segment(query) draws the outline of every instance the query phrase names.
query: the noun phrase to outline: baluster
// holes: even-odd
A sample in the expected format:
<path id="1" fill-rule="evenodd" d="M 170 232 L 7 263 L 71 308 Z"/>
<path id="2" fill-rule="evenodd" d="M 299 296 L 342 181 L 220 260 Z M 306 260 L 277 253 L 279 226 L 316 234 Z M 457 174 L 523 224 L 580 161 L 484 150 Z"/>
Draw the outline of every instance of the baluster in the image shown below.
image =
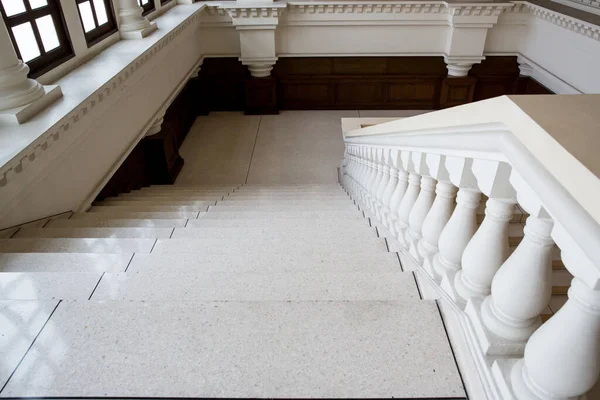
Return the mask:
<path id="1" fill-rule="evenodd" d="M 492 282 L 491 293 L 481 304 L 479 299 L 470 299 L 466 311 L 475 325 L 483 325 L 478 334 L 483 350 L 488 354 L 508 354 L 521 355 L 527 340 L 542 323 L 539 316 L 549 303 L 552 289 L 552 260 L 554 243 L 550 237 L 553 224 L 552 220 L 530 216 L 527 220 L 524 237 L 519 245 L 497 272 Z M 492 332 L 497 337 L 491 338 L 488 332 Z M 476 312 L 480 312 L 481 320 L 477 317 Z"/>
<path id="2" fill-rule="evenodd" d="M 382 221 L 381 215 L 381 211 L 383 206 L 383 196 L 388 184 L 390 180 L 391 162 L 390 158 L 391 156 L 391 150 L 382 149 L 382 177 L 378 184 L 375 196 L 374 211 L 376 218 L 380 221 Z"/>
<path id="3" fill-rule="evenodd" d="M 436 196 L 432 206 L 423 223 L 422 228 L 422 238 L 418 244 L 418 251 L 424 267 L 431 276 L 435 276 L 432 270 L 432 256 L 436 254 L 438 250 L 438 243 L 441 233 L 451 216 L 454 209 L 454 200 L 458 189 L 450 182 L 449 174 L 445 166 L 446 158 L 447 157 L 433 154 L 428 154 L 426 160 L 428 164 L 431 175 L 438 180 L 436 187 Z"/>
<path id="4" fill-rule="evenodd" d="M 415 171 L 421 175 L 420 189 L 419 194 L 411 210 L 409 217 L 409 226 L 406 235 L 406 241 L 409 252 L 420 264 L 422 260 L 417 250 L 417 246 L 422 237 L 422 225 L 433 203 L 435 196 L 435 190 L 436 182 L 434 178 L 430 176 L 429 168 L 426 162 L 426 153 L 413 153 Z"/>
<path id="5" fill-rule="evenodd" d="M 507 258 L 509 254 L 508 229 L 510 221 L 514 213 L 515 192 L 509 181 L 511 167 L 507 163 L 501 162 L 481 160 L 474 160 L 472 170 L 477 180 L 479 189 L 489 197 L 486 205 L 484 221 L 465 248 L 461 260 L 461 269 L 456 275 L 454 281 L 454 287 L 460 299 L 461 305 L 472 297 L 484 298 L 490 294 L 491 284 L 495 274 Z"/>
<path id="6" fill-rule="evenodd" d="M 371 213 L 375 213 L 376 195 L 380 183 L 383 178 L 383 149 L 375 149 L 375 165 L 376 173 L 375 177 L 372 181 L 368 193 L 368 201 L 367 206 Z"/>
<path id="7" fill-rule="evenodd" d="M 443 287 L 449 294 L 453 296 L 453 281 L 455 273 L 460 270 L 463 251 L 477 229 L 476 213 L 481 195 L 476 185 L 476 181 L 471 169 L 472 160 L 458 157 L 446 157 L 446 166 L 452 183 L 459 188 L 457 196 L 457 204 L 448 222 L 441 232 L 438 242 L 439 251 L 434 255 L 431 265 L 425 268 L 433 271 L 437 280 L 442 280 Z"/>
<path id="8" fill-rule="evenodd" d="M 410 154 L 406 152 L 398 152 L 397 164 L 396 165 L 398 169 L 398 183 L 390 200 L 390 211 L 388 217 L 388 224 L 387 226 L 391 234 L 396 237 L 398 233 L 396 228 L 396 224 L 398 219 L 398 213 L 402 199 L 403 199 L 408 187 L 408 182 L 409 174 L 403 165 L 403 158 L 405 153 Z"/>
<path id="9" fill-rule="evenodd" d="M 400 152 L 395 150 L 390 150 L 390 178 L 382 196 L 382 202 L 380 214 L 380 219 L 385 227 L 389 228 L 390 207 L 392 202 L 392 198 L 399 185 L 399 170 L 397 166 L 400 164 Z"/>
<path id="10" fill-rule="evenodd" d="M 600 286 L 597 276 L 588 284 L 577 278 L 573 278 L 568 294 L 569 299 L 558 312 L 533 333 L 525 348 L 524 355 L 512 368 L 510 380 L 515 397 L 520 400 L 566 400 L 577 399 L 591 389 L 597 380 L 600 373 Z M 579 250 L 563 249 L 562 258 L 565 265 L 570 271 L 589 268 L 597 270 L 598 266 L 592 264 Z"/>
<path id="11" fill-rule="evenodd" d="M 377 164 L 375 160 L 376 156 L 376 148 L 368 148 L 367 155 L 367 165 L 368 169 L 365 178 L 363 189 L 362 202 L 367 207 L 370 196 L 370 191 L 373 183 L 376 178 L 377 174 Z"/>
<path id="12" fill-rule="evenodd" d="M 406 169 L 409 173 L 407 190 L 400 203 L 398 211 L 398 217 L 396 223 L 396 237 L 400 243 L 405 248 L 407 248 L 406 234 L 409 224 L 409 219 L 410 213 L 419 195 L 421 176 L 415 171 L 413 162 L 412 152 L 402 153 L 404 163 L 406 164 Z"/>

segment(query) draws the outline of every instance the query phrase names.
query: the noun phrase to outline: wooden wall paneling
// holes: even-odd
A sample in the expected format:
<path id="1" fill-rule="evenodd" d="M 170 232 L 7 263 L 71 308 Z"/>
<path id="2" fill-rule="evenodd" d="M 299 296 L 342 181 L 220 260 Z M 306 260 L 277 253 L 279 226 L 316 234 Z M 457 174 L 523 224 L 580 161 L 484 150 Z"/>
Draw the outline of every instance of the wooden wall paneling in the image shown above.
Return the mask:
<path id="1" fill-rule="evenodd" d="M 447 108 L 468 103 L 472 101 L 477 79 L 470 77 L 448 77 L 443 80 L 440 95 L 440 108 Z"/>
<path id="2" fill-rule="evenodd" d="M 209 111 L 240 111 L 244 110 L 245 102 L 245 89 L 244 81 L 249 75 L 246 67 L 236 58 L 206 58 L 199 73 L 196 95 L 199 99 L 200 104 L 204 103 Z"/>
<path id="3" fill-rule="evenodd" d="M 272 77 L 256 78 L 250 78 L 245 80 L 245 106 L 244 111 L 246 115 L 269 115 L 278 114 L 277 89 L 277 85 L 276 78 Z"/>
<path id="4" fill-rule="evenodd" d="M 515 81 L 519 76 L 519 70 L 516 56 L 495 56 L 488 57 L 480 63 L 474 65 L 469 72 L 469 76 L 477 80 L 472 101 L 477 101 L 512 93 L 512 89 Z"/>

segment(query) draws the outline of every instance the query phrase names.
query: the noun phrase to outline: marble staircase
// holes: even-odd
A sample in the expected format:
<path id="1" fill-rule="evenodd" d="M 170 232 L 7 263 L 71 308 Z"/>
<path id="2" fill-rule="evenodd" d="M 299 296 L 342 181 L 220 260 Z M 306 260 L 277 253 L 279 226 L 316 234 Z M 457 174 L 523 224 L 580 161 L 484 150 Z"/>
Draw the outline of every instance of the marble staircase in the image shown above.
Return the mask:
<path id="1" fill-rule="evenodd" d="M 0 370 L 0 397 L 184 397 L 335 398 L 348 397 L 442 398 L 467 398 L 439 308 L 435 300 L 422 300 L 413 271 L 404 271 L 392 242 L 336 183 L 319 185 L 190 187 L 154 186 L 95 203 L 88 212 L 63 215 L 3 232 L 0 241 Z"/>

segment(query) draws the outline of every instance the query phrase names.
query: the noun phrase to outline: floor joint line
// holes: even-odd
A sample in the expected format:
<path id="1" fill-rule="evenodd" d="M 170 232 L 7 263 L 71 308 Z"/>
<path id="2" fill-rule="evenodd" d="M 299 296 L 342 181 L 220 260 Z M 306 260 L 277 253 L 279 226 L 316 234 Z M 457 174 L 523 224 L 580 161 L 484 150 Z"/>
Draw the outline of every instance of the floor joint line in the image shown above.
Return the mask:
<path id="1" fill-rule="evenodd" d="M 262 120 L 262 116 L 260 116 L 255 138 L 252 151 L 250 160 L 248 166 L 247 174 L 245 179 L 244 184 L 248 184 L 248 179 L 251 168 L 252 163 L 256 146 L 258 139 Z"/>
<path id="2" fill-rule="evenodd" d="M 135 253 L 133 253 L 124 271 L 124 272 L 128 272 L 127 271 L 135 255 Z"/>
<path id="3" fill-rule="evenodd" d="M 88 301 L 91 300 L 92 297 L 99 284 L 106 272 L 103 272 L 100 278 L 96 284 L 93 290 L 88 299 Z"/>
<path id="4" fill-rule="evenodd" d="M 19 367 L 25 358 L 28 353 L 35 343 L 37 339 L 49 321 L 60 304 L 61 304 L 62 300 L 59 300 L 58 302 L 39 331 L 36 335 L 28 348 L 25 353 L 8 378 L 0 390 L 0 394 L 4 390 Z"/>

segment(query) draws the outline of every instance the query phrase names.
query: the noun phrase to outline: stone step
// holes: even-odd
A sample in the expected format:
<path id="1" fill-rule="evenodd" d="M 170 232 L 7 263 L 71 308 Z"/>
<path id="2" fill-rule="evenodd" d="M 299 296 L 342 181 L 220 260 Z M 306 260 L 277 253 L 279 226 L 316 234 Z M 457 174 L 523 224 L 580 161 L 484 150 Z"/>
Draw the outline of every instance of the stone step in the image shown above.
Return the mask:
<path id="1" fill-rule="evenodd" d="M 256 238 L 277 240 L 281 238 L 288 240 L 297 240 L 301 238 L 320 240 L 325 241 L 330 238 L 344 238 L 344 240 L 354 240 L 359 241 L 365 239 L 377 237 L 374 229 L 367 226 L 349 229 L 345 227 L 333 226 L 327 228 L 321 227 L 292 227 L 281 226 L 277 227 L 255 228 L 195 228 L 191 227 L 179 228 L 175 228 L 172 234 L 171 238 L 194 238 L 198 239 L 211 238 L 231 239 L 236 238 Z"/>
<path id="2" fill-rule="evenodd" d="M 244 199 L 226 198 L 225 200 L 219 201 L 215 204 L 218 206 L 252 207 L 257 206 L 265 207 L 269 206 L 276 207 L 303 207 L 326 208 L 351 206 L 354 208 L 358 209 L 353 202 L 353 201 L 347 198 L 332 200 L 307 200 L 303 199 L 285 200 L 284 201 L 267 199 L 252 199 L 250 200 Z"/>
<path id="3" fill-rule="evenodd" d="M 314 210 L 319 211 L 326 211 L 330 210 L 334 211 L 345 210 L 352 211 L 359 215 L 359 209 L 351 202 L 344 202 L 344 204 L 336 205 L 332 205 L 327 203 L 319 205 L 280 205 L 282 204 L 266 205 L 259 204 L 253 205 L 234 205 L 236 204 L 209 206 L 208 212 L 229 211 L 281 211 L 285 212 L 290 211 L 310 211 Z"/>
<path id="4" fill-rule="evenodd" d="M 155 273 L 160 273 L 168 265 L 168 271 L 177 272 L 218 272 L 243 273 L 248 272 L 271 273 L 302 272 L 380 272 L 384 273 L 401 271 L 398 254 L 378 251 L 360 252 L 346 252 L 342 249 L 329 249 L 318 252 L 304 252 L 300 255 L 296 252 L 259 252 L 245 253 L 235 252 L 219 254 L 178 253 L 160 254 L 154 252 L 150 254 L 135 254 L 128 267 L 126 272 Z"/>
<path id="5" fill-rule="evenodd" d="M 54 238 L 27 238 L 25 239 L 0 239 L 0 253 L 103 253 L 117 253 L 117 254 L 138 252 L 143 253 L 149 253 L 157 239 L 134 239 L 90 238 L 84 239 L 62 238 L 58 239 Z"/>
<path id="6" fill-rule="evenodd" d="M 169 194 L 144 194 L 146 195 L 128 193 L 126 194 L 120 194 L 119 196 L 106 198 L 103 202 L 115 202 L 119 201 L 126 202 L 151 201 L 215 201 L 230 197 L 226 194 L 222 195 L 215 195 L 207 196 L 203 195 Z"/>
<path id="7" fill-rule="evenodd" d="M 258 238 L 228 239 L 213 238 L 197 239 L 158 239 L 152 252 L 157 253 L 196 252 L 201 253 L 230 253 L 239 252 L 243 253 L 260 252 L 278 252 L 293 251 L 303 253 L 308 253 L 316 251 L 326 251 L 336 248 L 340 248 L 350 253 L 357 252 L 366 252 L 387 251 L 387 246 L 385 240 L 374 237 L 361 240 L 362 241 L 348 240 L 344 237 L 322 238 L 309 238 L 299 237 L 292 240 L 280 237 L 276 239 L 256 237 Z M 117 240 L 128 240 L 126 239 L 113 239 Z"/>
<path id="8" fill-rule="evenodd" d="M 0 271 L 5 272 L 63 272 L 67 273 L 78 272 L 124 272 L 133 257 L 133 253 L 113 254 L 59 253 L 5 253 L 0 255 Z"/>
<path id="9" fill-rule="evenodd" d="M 203 203 L 203 205 L 185 206 L 180 206 L 158 205 L 154 206 L 150 205 L 138 205 L 140 206 L 133 205 L 97 206 L 93 206 L 87 211 L 94 213 L 100 212 L 104 213 L 105 212 L 109 213 L 114 212 L 184 212 L 188 211 L 203 212 L 207 211 L 209 203 Z"/>
<path id="10" fill-rule="evenodd" d="M 233 185 L 205 185 L 207 186 L 199 185 L 152 185 L 147 187 L 143 187 L 139 190 L 208 190 L 206 191 L 215 190 L 234 190 L 240 187 L 242 185 L 231 184 Z"/>
<path id="11" fill-rule="evenodd" d="M 328 201 L 334 199 L 345 199 L 350 200 L 350 197 L 345 193 L 290 193 L 268 194 L 247 194 L 235 192 L 224 198 L 227 200 L 235 200 L 242 199 L 247 200 L 264 199 L 284 201 L 293 200 L 319 200 Z"/>
<path id="12" fill-rule="evenodd" d="M 62 220 L 51 220 L 45 226 L 45 228 L 88 228 L 99 227 L 114 228 L 119 227 L 142 228 L 169 228 L 184 227 L 188 221 L 188 219 L 104 219 L 100 220 L 92 219 L 66 219 Z"/>
<path id="13" fill-rule="evenodd" d="M 391 273 L 322 272 L 246 273 L 217 272 L 209 273 L 200 270 L 196 271 L 175 272 L 169 269 L 156 273 L 105 273 L 91 300 L 208 301 L 372 301 L 415 300 L 420 299 L 412 273 L 395 272 Z"/>
<path id="14" fill-rule="evenodd" d="M 197 219 L 189 220 L 186 227 L 199 228 L 234 228 L 243 229 L 247 228 L 266 229 L 273 227 L 292 230 L 300 228 L 300 229 L 309 227 L 321 229 L 328 229 L 332 227 L 339 227 L 345 229 L 351 229 L 369 227 L 369 220 L 364 218 L 356 219 L 307 219 L 299 218 L 295 219 L 291 218 L 251 219 L 253 218 L 243 219 L 215 219 L 201 218 Z"/>
<path id="15" fill-rule="evenodd" d="M 177 219 L 197 219 L 199 212 L 192 211 L 182 212 L 133 212 L 117 210 L 113 208 L 103 213 L 96 212 L 92 213 L 74 213 L 69 220 L 78 220 L 82 219 L 87 220 L 97 220 L 120 219 L 166 219 L 170 220 Z"/>
<path id="16" fill-rule="evenodd" d="M 175 228 L 104 228 L 21 228 L 12 238 L 154 238 L 170 238 Z M 177 228 L 181 230 L 186 228 Z"/>
<path id="17" fill-rule="evenodd" d="M 217 199 L 208 201 L 184 200 L 160 199 L 131 200 L 122 199 L 116 199 L 112 200 L 106 200 L 98 202 L 93 202 L 92 206 L 128 206 L 126 207 L 141 206 L 143 207 L 148 206 L 194 206 L 200 208 L 204 208 L 208 205 L 214 205 L 217 203 Z M 222 197 L 218 197 L 219 201 Z"/>
<path id="18" fill-rule="evenodd" d="M 43 329 L 23 359 L 17 359 L 11 370 L 16 370 L 1 394 L 8 397 L 43 396 L 58 397 L 273 398 L 462 398 L 466 397 L 438 309 L 435 301 L 341 302 L 187 302 L 93 301 L 64 301 L 54 310 L 49 326 Z M 52 348 L 52 373 L 40 373 L 40 365 L 46 365 Z"/>
<path id="19" fill-rule="evenodd" d="M 72 273 L 40 272 L 26 273 L 0 272 L 0 300 L 88 300 L 102 276 L 101 272 L 76 272 Z"/>
<path id="20" fill-rule="evenodd" d="M 198 214 L 198 219 L 263 219 L 267 220 L 276 219 L 310 219 L 327 220 L 350 219 L 364 219 L 363 214 L 357 210 L 348 210 L 344 211 L 336 210 L 330 211 L 316 210 L 294 211 L 232 211 L 220 211 L 212 210 L 212 211 Z"/>

